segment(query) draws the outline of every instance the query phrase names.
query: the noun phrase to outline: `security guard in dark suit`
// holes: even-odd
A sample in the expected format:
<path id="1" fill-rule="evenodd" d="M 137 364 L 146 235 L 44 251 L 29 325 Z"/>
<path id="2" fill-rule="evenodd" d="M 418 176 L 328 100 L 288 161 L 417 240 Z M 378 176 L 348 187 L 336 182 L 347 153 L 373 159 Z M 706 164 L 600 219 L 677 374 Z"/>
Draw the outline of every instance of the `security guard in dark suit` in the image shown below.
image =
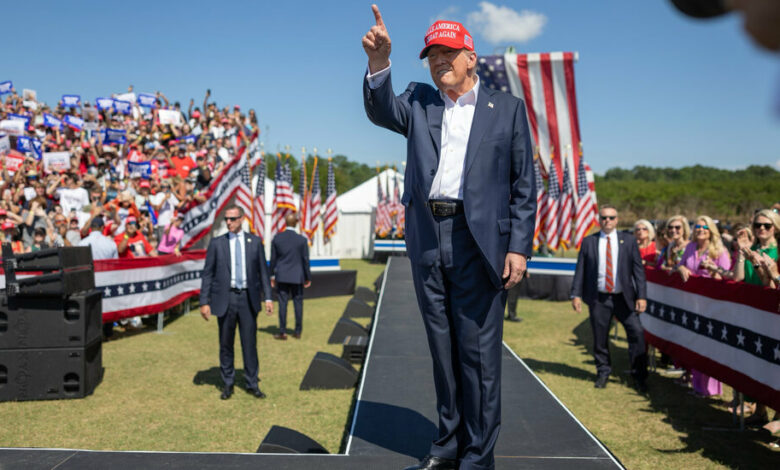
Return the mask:
<path id="1" fill-rule="evenodd" d="M 295 232 L 298 219 L 296 214 L 287 214 L 285 221 L 288 228 L 275 236 L 272 242 L 270 268 L 272 286 L 277 287 L 279 304 L 279 333 L 273 337 L 280 340 L 287 340 L 286 330 L 287 306 L 288 300 L 292 297 L 295 315 L 295 327 L 292 337 L 300 339 L 302 332 L 303 304 L 303 289 L 311 285 L 311 279 L 308 242 L 307 238 Z"/>

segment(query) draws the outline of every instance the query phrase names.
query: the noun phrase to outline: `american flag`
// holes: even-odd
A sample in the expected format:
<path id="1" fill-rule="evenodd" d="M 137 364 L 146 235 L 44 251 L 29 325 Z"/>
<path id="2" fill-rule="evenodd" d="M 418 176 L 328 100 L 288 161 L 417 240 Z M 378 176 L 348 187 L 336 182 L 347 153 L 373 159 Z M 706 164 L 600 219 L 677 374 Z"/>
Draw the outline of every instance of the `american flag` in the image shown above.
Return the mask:
<path id="1" fill-rule="evenodd" d="M 481 80 L 487 87 L 509 93 L 524 100 L 533 139 L 540 152 L 539 172 L 543 178 L 555 176 L 557 184 L 549 184 L 548 199 L 552 196 L 553 186 L 558 195 L 566 173 L 563 168 L 567 166 L 570 187 L 574 189 L 581 156 L 576 152 L 566 155 L 559 151 L 557 156 L 553 150 L 580 147 L 581 137 L 578 117 L 574 71 L 575 53 L 567 52 L 552 53 L 506 54 L 480 57 L 478 63 L 478 73 Z M 543 227 L 557 226 L 558 217 L 557 206 L 555 212 L 548 212 L 546 219 L 537 214 L 537 220 L 541 221 Z M 545 206 L 537 204 L 537 212 L 545 207 L 551 208 L 558 205 L 557 199 L 549 200 Z M 558 241 L 546 237 L 548 245 L 558 247 Z M 549 230 L 542 230 L 541 234 L 550 235 Z"/>
<path id="2" fill-rule="evenodd" d="M 558 223 L 559 245 L 568 248 L 571 244 L 571 240 L 572 232 L 571 225 L 573 214 L 573 190 L 570 182 L 568 166 L 564 166 L 563 188 L 559 196 Z"/>
<path id="3" fill-rule="evenodd" d="M 264 240 L 265 230 L 265 210 L 264 206 L 266 170 L 264 158 L 260 157 L 258 164 L 258 177 L 255 192 L 255 197 L 253 202 L 252 219 L 252 225 L 254 233 Z"/>
<path id="4" fill-rule="evenodd" d="M 558 204 L 561 191 L 559 186 L 556 167 L 552 166 L 550 172 L 550 177 L 548 181 L 547 207 L 546 211 L 547 215 L 544 221 L 544 232 L 545 240 L 549 249 L 556 251 L 559 245 L 558 223 Z"/>
<path id="5" fill-rule="evenodd" d="M 321 186 L 319 180 L 319 175 L 318 158 L 315 156 L 312 178 L 308 211 L 307 215 L 308 223 L 308 228 L 306 232 L 311 243 L 317 230 L 319 227 L 321 211 Z"/>
<path id="6" fill-rule="evenodd" d="M 598 212 L 595 189 L 591 189 L 592 184 L 588 180 L 589 167 L 585 165 L 584 160 L 580 158 L 577 176 L 577 193 L 578 197 L 576 206 L 575 233 L 575 246 L 579 249 L 584 238 L 593 227 L 597 225 L 597 216 Z"/>
<path id="7" fill-rule="evenodd" d="M 338 220 L 337 195 L 335 180 L 335 175 L 331 158 L 328 158 L 328 165 L 327 182 L 326 193 L 326 197 L 323 220 L 323 229 L 324 243 L 326 243 L 336 234 L 336 224 Z"/>
<path id="8" fill-rule="evenodd" d="M 541 161 L 537 158 L 534 165 L 535 180 L 537 193 L 537 209 L 535 225 L 534 240 L 534 249 L 538 249 L 542 244 L 543 232 L 542 228 L 546 221 L 549 208 L 547 205 L 547 200 L 548 196 L 544 185 L 540 170 Z"/>
<path id="9" fill-rule="evenodd" d="M 239 172 L 240 176 L 240 183 L 236 192 L 236 204 L 243 209 L 244 212 L 248 217 L 252 211 L 253 201 L 248 157 L 245 157 L 246 148 L 242 145 L 237 148 L 237 158 L 241 159 Z"/>
<path id="10" fill-rule="evenodd" d="M 285 220 L 286 215 L 296 211 L 294 203 L 292 184 L 291 172 L 289 168 L 289 164 L 282 161 L 281 155 L 278 155 L 278 159 L 276 167 L 275 176 L 274 211 L 272 216 L 271 231 L 271 239 L 277 233 L 283 231 L 286 225 Z"/>
<path id="11" fill-rule="evenodd" d="M 390 211 L 389 203 L 386 196 L 386 192 L 383 190 L 379 170 L 377 167 L 377 203 L 375 223 L 375 233 L 380 237 L 385 237 L 392 229 L 392 221 Z"/>
<path id="12" fill-rule="evenodd" d="M 259 132 L 255 131 L 252 135 L 250 139 L 250 143 L 248 147 L 249 156 L 250 162 L 250 170 L 254 170 L 261 162 L 263 158 L 263 153 L 260 148 L 259 141 Z"/>
<path id="13" fill-rule="evenodd" d="M 402 237 L 404 232 L 405 214 L 405 208 L 401 202 L 399 178 L 397 171 L 394 171 L 395 175 L 394 182 L 394 198 L 393 196 L 394 213 L 396 224 L 396 236 Z"/>
<path id="14" fill-rule="evenodd" d="M 306 158 L 304 151 L 301 158 L 301 168 L 299 182 L 299 218 L 301 225 L 301 234 L 307 234 L 308 226 L 309 221 L 307 216 L 308 212 L 309 198 L 307 183 Z"/>

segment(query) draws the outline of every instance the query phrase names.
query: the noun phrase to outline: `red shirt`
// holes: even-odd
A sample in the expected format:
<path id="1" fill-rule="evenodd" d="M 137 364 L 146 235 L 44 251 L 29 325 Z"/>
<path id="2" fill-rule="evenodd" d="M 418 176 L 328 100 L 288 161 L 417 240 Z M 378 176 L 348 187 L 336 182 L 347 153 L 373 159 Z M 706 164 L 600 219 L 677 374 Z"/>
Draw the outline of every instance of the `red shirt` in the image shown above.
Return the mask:
<path id="1" fill-rule="evenodd" d="M 171 157 L 171 162 L 173 163 L 174 167 L 175 174 L 182 178 L 187 178 L 189 174 L 196 166 L 195 162 L 188 156 L 185 155 L 184 157 L 179 157 L 177 156 Z"/>
<path id="2" fill-rule="evenodd" d="M 126 249 L 123 253 L 119 252 L 119 259 L 125 259 L 134 258 L 138 256 L 146 256 L 153 251 L 153 248 L 140 231 L 137 231 L 135 235 L 129 238 Z M 118 248 L 124 239 L 127 233 L 123 233 L 113 238 Z"/>
<path id="3" fill-rule="evenodd" d="M 656 253 L 656 247 L 655 240 L 648 245 L 644 248 L 639 248 L 640 256 L 646 266 L 647 265 L 654 266 L 656 261 L 657 254 Z"/>

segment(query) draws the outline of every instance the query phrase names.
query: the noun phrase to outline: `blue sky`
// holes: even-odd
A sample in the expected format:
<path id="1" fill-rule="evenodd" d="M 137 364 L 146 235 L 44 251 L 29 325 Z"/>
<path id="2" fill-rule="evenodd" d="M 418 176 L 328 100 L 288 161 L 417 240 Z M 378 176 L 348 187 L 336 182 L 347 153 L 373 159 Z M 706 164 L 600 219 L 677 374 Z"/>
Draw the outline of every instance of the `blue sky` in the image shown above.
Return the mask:
<path id="1" fill-rule="evenodd" d="M 77 93 L 88 99 L 123 90 L 132 83 L 139 92 L 160 90 L 186 107 L 191 96 L 199 107 L 207 87 L 219 105 L 234 104 L 257 109 L 267 150 L 290 145 L 298 155 L 302 146 L 328 148 L 363 163 L 400 163 L 405 157 L 405 139 L 370 124 L 362 111 L 361 80 L 367 62 L 359 40 L 374 22 L 369 3 L 353 1 L 327 2 L 157 2 L 16 2 L 3 6 L 3 33 L 6 38 L 0 80 L 13 80 L 15 87 L 37 89 L 39 99 L 53 104 L 62 94 Z M 578 103 L 586 159 L 598 174 L 614 166 L 632 167 L 637 164 L 678 167 L 697 163 L 735 169 L 752 164 L 780 165 L 780 57 L 759 50 L 742 31 L 741 20 L 736 15 L 704 23 L 681 17 L 666 0 L 633 2 L 615 0 L 599 2 L 565 1 L 496 1 L 492 4 L 544 16 L 541 32 L 525 42 L 510 42 L 521 52 L 577 51 L 581 57 L 576 67 Z M 465 22 L 469 14 L 482 10 L 479 2 L 398 1 L 379 3 L 393 42 L 393 77 L 397 93 L 410 81 L 432 81 L 417 57 L 428 25 L 442 15 Z M 493 44 L 472 28 L 478 54 L 487 55 L 503 49 L 509 42 Z"/>

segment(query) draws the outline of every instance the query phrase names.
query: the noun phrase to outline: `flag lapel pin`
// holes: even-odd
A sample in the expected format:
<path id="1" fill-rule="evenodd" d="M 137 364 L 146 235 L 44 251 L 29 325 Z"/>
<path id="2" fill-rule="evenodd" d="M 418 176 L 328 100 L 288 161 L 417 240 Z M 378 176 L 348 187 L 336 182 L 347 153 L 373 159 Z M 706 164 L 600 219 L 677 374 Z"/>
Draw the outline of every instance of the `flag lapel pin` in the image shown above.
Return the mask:
<path id="1" fill-rule="evenodd" d="M 488 103 L 487 107 L 492 109 L 494 106 L 492 102 L 488 102 Z"/>

